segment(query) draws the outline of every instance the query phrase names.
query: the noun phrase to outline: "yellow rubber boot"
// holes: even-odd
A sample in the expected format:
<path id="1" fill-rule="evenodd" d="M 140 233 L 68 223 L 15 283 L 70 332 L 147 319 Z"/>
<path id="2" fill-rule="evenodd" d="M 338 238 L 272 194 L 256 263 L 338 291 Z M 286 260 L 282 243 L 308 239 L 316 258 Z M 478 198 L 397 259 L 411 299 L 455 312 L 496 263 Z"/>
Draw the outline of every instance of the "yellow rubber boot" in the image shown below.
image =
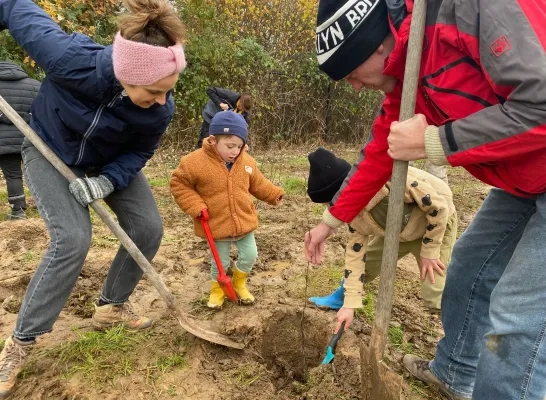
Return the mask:
<path id="1" fill-rule="evenodd" d="M 209 300 L 207 306 L 207 307 L 212 309 L 221 310 L 223 305 L 225 296 L 223 291 L 218 282 L 214 281 L 212 281 L 211 290 Z"/>
<path id="2" fill-rule="evenodd" d="M 236 293 L 242 305 L 250 305 L 254 303 L 254 297 L 248 290 L 246 286 L 246 281 L 248 274 L 241 271 L 234 267 L 233 270 L 233 286 Z"/>

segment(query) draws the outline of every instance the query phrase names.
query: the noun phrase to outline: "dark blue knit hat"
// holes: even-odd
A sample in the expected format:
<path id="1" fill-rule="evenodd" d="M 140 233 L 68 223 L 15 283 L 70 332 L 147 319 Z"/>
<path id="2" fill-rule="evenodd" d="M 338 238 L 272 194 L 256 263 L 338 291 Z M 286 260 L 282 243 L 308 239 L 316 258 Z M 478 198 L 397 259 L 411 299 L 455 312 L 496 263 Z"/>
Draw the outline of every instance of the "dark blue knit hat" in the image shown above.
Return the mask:
<path id="1" fill-rule="evenodd" d="M 219 112 L 212 118 L 209 129 L 209 135 L 233 135 L 242 139 L 246 143 L 248 139 L 248 125 L 243 116 L 230 110 Z"/>

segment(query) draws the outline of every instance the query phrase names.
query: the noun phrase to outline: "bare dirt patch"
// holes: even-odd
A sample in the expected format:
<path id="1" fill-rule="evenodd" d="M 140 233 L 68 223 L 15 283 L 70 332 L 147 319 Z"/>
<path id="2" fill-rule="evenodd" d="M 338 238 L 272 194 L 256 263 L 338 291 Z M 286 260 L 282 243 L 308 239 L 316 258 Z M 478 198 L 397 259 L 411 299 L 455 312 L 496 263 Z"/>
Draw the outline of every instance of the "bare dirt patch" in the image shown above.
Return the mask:
<path id="1" fill-rule="evenodd" d="M 259 259 L 248 283 L 257 300 L 253 308 L 227 304 L 222 312 L 212 312 L 204 307 L 210 286 L 208 246 L 204 240 L 194 237 L 190 219 L 182 214 L 170 196 L 167 184 L 170 172 L 179 159 L 164 157 L 154 161 L 144 170 L 150 181 L 164 221 L 165 231 L 162 245 L 154 261 L 182 309 L 213 329 L 246 343 L 243 351 L 230 350 L 204 342 L 184 332 L 171 316 L 160 297 L 145 278 L 139 283 L 131 299 L 136 311 L 155 318 L 155 327 L 143 337 L 123 333 L 125 340 L 136 341 L 115 365 L 101 386 L 96 384 L 96 378 L 106 374 L 99 371 L 86 374 L 100 357 L 101 342 L 108 343 L 107 336 L 97 338 L 98 352 L 85 353 L 83 345 L 89 342 L 92 303 L 99 295 L 108 267 L 118 248 L 118 242 L 97 219 L 93 218 L 93 244 L 78 281 L 52 333 L 40 338 L 31 359 L 10 399 L 144 399 L 241 400 L 252 399 L 303 400 L 358 399 L 360 390 L 359 344 L 368 342 L 373 319 L 377 282 L 365 286 L 364 309 L 359 310 L 353 325 L 340 341 L 333 364 L 320 366 L 334 324 L 335 312 L 318 310 L 307 304 L 302 324 L 302 312 L 306 297 L 327 294 L 339 284 L 347 230 L 342 228 L 328 243 L 325 264 L 319 268 L 308 267 L 302 253 L 302 239 L 305 231 L 319 221 L 323 208 L 306 201 L 303 183 L 307 172 L 306 150 L 299 153 L 256 156 L 266 176 L 292 188 L 278 208 L 258 203 L 260 226 L 256 232 Z M 390 367 L 405 378 L 407 399 L 440 399 L 439 395 L 409 377 L 400 362 L 407 351 L 431 358 L 442 332 L 439 318 L 428 313 L 423 307 L 415 261 L 409 256 L 400 261 L 386 361 Z M 0 303 L 6 302 L 5 307 L 0 307 L 0 341 L 11 333 L 28 282 L 48 244 L 47 230 L 39 216 L 32 214 L 27 221 L 0 222 Z M 487 192 L 487 188 L 471 181 L 465 173 L 450 171 L 451 183 L 460 212 L 460 228 L 465 228 L 479 204 L 478 200 L 469 205 L 467 199 L 481 199 Z M 357 151 L 337 151 L 351 161 L 357 158 Z M 68 344 L 75 357 L 69 358 L 60 355 Z M 309 272 L 309 286 L 305 290 L 305 274 Z M 6 207 L 0 206 L 0 213 L 8 213 Z M 68 373 L 76 366 L 80 372 Z"/>

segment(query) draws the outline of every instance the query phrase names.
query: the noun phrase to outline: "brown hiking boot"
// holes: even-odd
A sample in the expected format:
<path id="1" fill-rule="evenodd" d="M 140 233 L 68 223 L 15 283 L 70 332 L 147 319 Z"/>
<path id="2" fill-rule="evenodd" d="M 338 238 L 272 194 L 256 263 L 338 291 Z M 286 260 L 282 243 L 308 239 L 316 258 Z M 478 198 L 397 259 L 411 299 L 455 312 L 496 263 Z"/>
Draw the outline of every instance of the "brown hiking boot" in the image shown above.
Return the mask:
<path id="1" fill-rule="evenodd" d="M 437 377 L 432 373 L 429 367 L 429 361 L 424 360 L 414 355 L 406 354 L 403 359 L 403 363 L 406 369 L 416 378 L 438 389 L 440 393 L 450 400 L 466 400 L 471 398 L 469 397 L 463 397 L 456 394 L 449 390 L 446 384 L 445 384 Z"/>
<path id="2" fill-rule="evenodd" d="M 0 399 L 6 398 L 15 384 L 17 376 L 22 369 L 24 362 L 28 355 L 30 349 L 34 342 L 24 343 L 15 339 L 10 336 L 5 342 L 4 347 L 0 355 Z"/>
<path id="3" fill-rule="evenodd" d="M 124 303 L 119 305 L 109 304 L 101 306 L 95 305 L 95 311 L 92 317 L 93 326 L 100 329 L 104 329 L 116 326 L 122 325 L 131 330 L 139 330 L 148 328 L 152 326 L 153 320 L 144 316 L 140 316 L 135 313 L 129 303 Z"/>

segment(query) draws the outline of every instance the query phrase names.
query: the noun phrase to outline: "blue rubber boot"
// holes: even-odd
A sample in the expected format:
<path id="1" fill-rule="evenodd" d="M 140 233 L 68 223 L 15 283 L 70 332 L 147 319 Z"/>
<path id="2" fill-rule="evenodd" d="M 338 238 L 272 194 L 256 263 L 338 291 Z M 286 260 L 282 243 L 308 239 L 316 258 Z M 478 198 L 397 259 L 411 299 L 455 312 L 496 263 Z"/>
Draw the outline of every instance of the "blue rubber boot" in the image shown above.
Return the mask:
<path id="1" fill-rule="evenodd" d="M 344 281 L 342 279 L 340 286 L 332 293 L 326 296 L 320 297 L 312 297 L 308 300 L 313 303 L 320 308 L 325 308 L 329 309 L 338 310 L 343 307 L 344 297 L 344 292 L 343 283 Z"/>

